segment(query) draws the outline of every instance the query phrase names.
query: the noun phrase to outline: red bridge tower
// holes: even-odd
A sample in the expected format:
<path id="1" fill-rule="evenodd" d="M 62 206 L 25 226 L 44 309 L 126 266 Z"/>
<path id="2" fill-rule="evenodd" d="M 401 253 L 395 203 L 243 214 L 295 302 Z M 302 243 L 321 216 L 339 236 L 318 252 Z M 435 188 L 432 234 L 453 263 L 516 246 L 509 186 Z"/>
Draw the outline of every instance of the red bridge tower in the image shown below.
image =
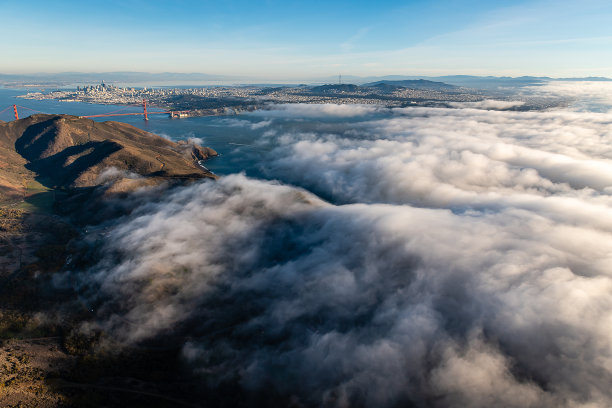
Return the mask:
<path id="1" fill-rule="evenodd" d="M 144 99 L 143 98 L 144 114 L 144 119 L 148 121 L 147 106 L 146 100 Z"/>

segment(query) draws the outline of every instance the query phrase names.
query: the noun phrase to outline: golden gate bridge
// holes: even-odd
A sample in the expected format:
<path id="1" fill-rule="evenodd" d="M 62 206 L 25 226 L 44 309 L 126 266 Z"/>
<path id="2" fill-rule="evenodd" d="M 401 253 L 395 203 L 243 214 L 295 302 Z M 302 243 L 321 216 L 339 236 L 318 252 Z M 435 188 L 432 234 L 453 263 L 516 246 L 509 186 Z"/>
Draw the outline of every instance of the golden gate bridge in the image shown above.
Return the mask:
<path id="1" fill-rule="evenodd" d="M 143 99 L 142 105 L 128 105 L 118 110 L 102 114 L 86 115 L 79 117 L 88 118 L 106 117 L 117 116 L 135 116 L 144 115 L 144 120 L 148 120 L 148 115 L 155 114 L 168 114 L 172 118 L 180 118 L 189 115 L 189 111 L 147 111 L 147 102 Z M 15 120 L 19 120 L 19 115 L 18 108 L 24 109 L 38 113 L 46 113 L 20 105 L 14 104 L 0 111 L 1 114 L 12 108 L 14 114 Z M 118 113 L 135 106 L 143 106 L 143 112 Z"/>

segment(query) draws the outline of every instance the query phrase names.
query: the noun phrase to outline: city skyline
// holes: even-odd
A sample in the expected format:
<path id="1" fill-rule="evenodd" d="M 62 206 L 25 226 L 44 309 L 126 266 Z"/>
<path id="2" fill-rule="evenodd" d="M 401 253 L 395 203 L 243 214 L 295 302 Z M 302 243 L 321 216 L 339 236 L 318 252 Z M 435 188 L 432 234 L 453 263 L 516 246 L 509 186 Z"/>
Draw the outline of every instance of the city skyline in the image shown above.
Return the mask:
<path id="1" fill-rule="evenodd" d="M 566 1 L 504 1 L 492 3 L 483 1 L 386 1 L 377 5 L 361 1 L 307 2 L 280 2 L 272 0 L 256 4 L 247 1 L 217 2 L 182 1 L 171 4 L 156 2 L 91 2 L 86 4 L 73 1 L 41 2 L 23 4 L 3 2 L 2 36 L 15 39 L 3 45 L 0 72 L 10 74 L 123 71 L 198 73 L 276 80 L 332 76 L 337 74 L 363 76 L 406 75 L 544 75 L 558 77 L 612 76 L 612 30 L 608 24 L 612 19 L 612 5 L 599 0 L 578 3 Z"/>

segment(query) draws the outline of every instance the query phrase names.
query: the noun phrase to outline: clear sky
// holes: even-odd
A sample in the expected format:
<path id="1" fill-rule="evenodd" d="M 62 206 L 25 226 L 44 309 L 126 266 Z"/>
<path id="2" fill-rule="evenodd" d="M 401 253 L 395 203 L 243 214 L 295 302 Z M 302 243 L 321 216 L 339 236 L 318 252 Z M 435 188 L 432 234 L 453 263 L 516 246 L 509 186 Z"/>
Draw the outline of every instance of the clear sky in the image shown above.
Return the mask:
<path id="1" fill-rule="evenodd" d="M 178 0 L 161 2 L 152 0 L 60 1 L 0 1 L 0 73 L 135 71 L 158 72 L 193 72 L 273 79 L 306 78 L 337 75 L 441 75 L 445 74 L 582 76 L 599 75 L 612 77 L 612 1 L 608 0 L 514 0 L 440 0 L 320 1 Z"/>

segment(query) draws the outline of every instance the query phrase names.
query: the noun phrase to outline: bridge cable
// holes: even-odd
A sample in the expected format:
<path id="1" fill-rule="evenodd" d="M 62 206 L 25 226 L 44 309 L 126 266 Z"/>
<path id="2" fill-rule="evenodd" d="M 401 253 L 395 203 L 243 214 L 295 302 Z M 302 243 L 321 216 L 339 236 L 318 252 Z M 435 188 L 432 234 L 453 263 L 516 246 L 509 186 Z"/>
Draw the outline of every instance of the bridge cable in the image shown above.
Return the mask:
<path id="1" fill-rule="evenodd" d="M 44 114 L 46 114 L 46 112 L 44 112 L 37 110 L 26 107 L 20 105 L 16 105 L 16 106 L 21 108 L 30 110 L 36 112 Z"/>
<path id="2" fill-rule="evenodd" d="M 131 106 L 128 106 L 124 107 L 120 109 L 106 113 L 103 114 L 108 115 L 115 113 L 128 109 Z"/>

